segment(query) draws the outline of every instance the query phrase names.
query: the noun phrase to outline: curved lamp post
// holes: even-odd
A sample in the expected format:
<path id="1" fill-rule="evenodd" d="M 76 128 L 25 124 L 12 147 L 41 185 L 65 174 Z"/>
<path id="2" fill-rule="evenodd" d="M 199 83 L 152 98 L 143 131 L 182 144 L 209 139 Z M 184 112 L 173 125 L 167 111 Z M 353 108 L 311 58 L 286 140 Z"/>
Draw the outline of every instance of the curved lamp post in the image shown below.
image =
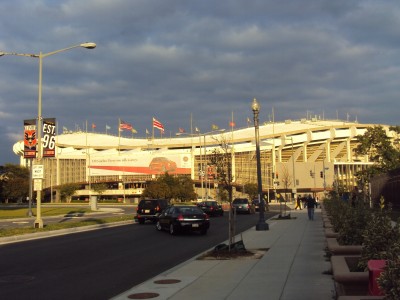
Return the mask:
<path id="1" fill-rule="evenodd" d="M 6 55 L 10 55 L 30 57 L 37 58 L 39 59 L 39 69 L 38 92 L 38 101 L 37 132 L 37 151 L 36 164 L 40 164 L 42 157 L 42 144 L 41 140 L 42 130 L 42 64 L 43 58 L 62 52 L 76 48 L 81 47 L 88 49 L 94 49 L 96 46 L 96 44 L 91 42 L 87 42 L 61 49 L 46 53 L 33 54 L 29 54 L 10 52 L 0 52 L 0 57 Z M 37 190 L 37 214 L 36 219 L 34 225 L 35 228 L 43 228 L 43 221 L 41 217 L 41 190 Z"/>
<path id="2" fill-rule="evenodd" d="M 264 200 L 262 196 L 262 188 L 261 165 L 260 151 L 259 138 L 259 113 L 260 107 L 256 99 L 254 98 L 251 106 L 254 116 L 255 137 L 256 147 L 257 172 L 258 192 L 259 206 L 260 204 L 259 211 L 259 220 L 256 226 L 256 230 L 259 231 L 265 230 L 269 230 L 269 225 L 265 222 L 265 218 L 264 213 L 265 207 Z"/>

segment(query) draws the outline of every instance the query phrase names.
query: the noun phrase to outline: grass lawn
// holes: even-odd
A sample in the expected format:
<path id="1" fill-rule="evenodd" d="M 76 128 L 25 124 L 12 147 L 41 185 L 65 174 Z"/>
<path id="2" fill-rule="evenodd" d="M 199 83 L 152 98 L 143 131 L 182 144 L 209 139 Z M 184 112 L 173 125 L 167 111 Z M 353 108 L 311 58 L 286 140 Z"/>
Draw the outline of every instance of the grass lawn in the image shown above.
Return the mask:
<path id="1" fill-rule="evenodd" d="M 96 217 L 95 215 L 91 217 L 83 220 L 79 220 L 71 222 L 67 222 L 51 224 L 44 224 L 44 228 L 34 228 L 30 225 L 22 228 L 5 228 L 0 229 L 0 237 L 5 237 L 45 231 L 50 231 L 69 228 L 85 226 L 102 224 L 125 221 L 132 221 L 133 217 L 130 215 L 123 215 L 108 217 Z M 42 216 L 56 216 L 60 215 L 63 216 L 71 214 L 84 213 L 88 213 L 92 212 L 90 208 L 72 207 L 59 207 L 56 206 L 52 207 L 41 207 Z M 14 207 L 0 206 L 0 219 L 26 218 L 28 214 L 28 208 L 24 207 Z M 32 208 L 33 215 L 36 216 L 36 208 Z"/>
<path id="2" fill-rule="evenodd" d="M 64 215 L 76 213 L 88 213 L 92 211 L 88 208 L 70 207 L 42 207 L 41 212 L 42 216 L 49 216 Z M 10 207 L 0 207 L 0 219 L 23 218 L 28 216 L 28 208 Z M 32 208 L 32 212 L 35 217 L 36 215 L 36 208 Z"/>
<path id="3" fill-rule="evenodd" d="M 6 237 L 25 234 L 32 233 L 47 231 L 51 231 L 70 228 L 85 226 L 94 225 L 104 224 L 109 223 L 127 221 L 131 221 L 133 220 L 132 216 L 128 215 L 121 215 L 123 216 L 118 216 L 99 218 L 91 218 L 80 221 L 76 221 L 72 222 L 51 224 L 44 225 L 44 228 L 36 228 L 30 227 L 18 228 L 14 228 L 0 229 L 0 237 Z"/>

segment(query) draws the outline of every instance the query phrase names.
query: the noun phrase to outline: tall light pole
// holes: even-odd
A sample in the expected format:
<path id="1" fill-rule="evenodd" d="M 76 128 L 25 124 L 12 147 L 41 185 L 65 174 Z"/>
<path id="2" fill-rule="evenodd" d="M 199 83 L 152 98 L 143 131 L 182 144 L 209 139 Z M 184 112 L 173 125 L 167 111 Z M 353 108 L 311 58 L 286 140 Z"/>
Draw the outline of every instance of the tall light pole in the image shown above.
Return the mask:
<path id="1" fill-rule="evenodd" d="M 9 55 L 21 56 L 37 58 L 39 59 L 39 69 L 38 92 L 38 104 L 37 127 L 37 150 L 36 163 L 37 165 L 41 164 L 42 156 L 42 143 L 41 139 L 42 131 L 42 66 L 43 58 L 65 51 L 75 48 L 82 47 L 88 49 L 94 49 L 97 45 L 95 43 L 88 42 L 72 46 L 54 51 L 46 53 L 33 54 L 29 54 L 10 52 L 0 52 L 0 56 Z M 36 219 L 34 225 L 35 228 L 43 228 L 43 221 L 41 217 L 41 185 L 37 192 L 37 210 Z"/>
<path id="2" fill-rule="evenodd" d="M 204 148 L 204 161 L 206 158 L 206 135 L 218 132 L 223 132 L 226 130 L 224 129 L 219 129 L 208 132 L 202 133 L 198 130 L 196 129 L 197 134 L 199 138 L 200 161 L 200 169 L 199 173 L 201 178 L 201 189 L 202 193 L 201 197 L 203 201 L 207 199 L 204 199 L 204 178 L 205 174 L 203 158 L 202 152 L 202 148 Z M 177 133 L 174 135 L 178 136 L 185 135 L 191 136 L 195 136 L 195 134 L 181 133 Z M 203 147 L 202 144 L 201 137 L 203 137 Z M 208 198 L 208 189 L 206 194 Z M 206 188 L 207 186 L 207 181 L 206 183 Z"/>
<path id="3" fill-rule="evenodd" d="M 295 172 L 295 165 L 294 148 L 294 144 L 293 137 L 290 137 L 289 140 L 291 140 L 291 145 L 292 157 L 292 161 L 293 179 L 293 198 L 295 202 L 296 200 L 297 188 Z"/>
<path id="4" fill-rule="evenodd" d="M 259 220 L 256 226 L 256 230 L 259 231 L 265 230 L 269 230 L 269 225 L 265 222 L 265 218 L 264 213 L 265 207 L 264 200 L 262 196 L 262 189 L 261 166 L 260 149 L 259 140 L 259 113 L 260 107 L 255 97 L 252 104 L 252 109 L 254 116 L 255 137 L 256 147 L 257 172 L 258 192 L 259 206 L 260 204 L 259 211 Z"/>

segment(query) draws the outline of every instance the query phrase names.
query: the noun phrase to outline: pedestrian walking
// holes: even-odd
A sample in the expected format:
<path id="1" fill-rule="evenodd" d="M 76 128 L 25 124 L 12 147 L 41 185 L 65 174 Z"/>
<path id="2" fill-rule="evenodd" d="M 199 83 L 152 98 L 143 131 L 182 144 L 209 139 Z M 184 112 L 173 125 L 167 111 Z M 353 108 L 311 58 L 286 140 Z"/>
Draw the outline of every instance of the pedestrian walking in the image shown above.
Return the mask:
<path id="1" fill-rule="evenodd" d="M 301 205 L 301 199 L 299 195 L 296 200 L 296 202 L 295 211 L 298 207 L 301 211 L 302 210 Z"/>
<path id="2" fill-rule="evenodd" d="M 315 199 L 309 194 L 306 200 L 306 203 L 308 212 L 308 216 L 309 220 L 314 220 L 314 211 L 316 204 Z"/>

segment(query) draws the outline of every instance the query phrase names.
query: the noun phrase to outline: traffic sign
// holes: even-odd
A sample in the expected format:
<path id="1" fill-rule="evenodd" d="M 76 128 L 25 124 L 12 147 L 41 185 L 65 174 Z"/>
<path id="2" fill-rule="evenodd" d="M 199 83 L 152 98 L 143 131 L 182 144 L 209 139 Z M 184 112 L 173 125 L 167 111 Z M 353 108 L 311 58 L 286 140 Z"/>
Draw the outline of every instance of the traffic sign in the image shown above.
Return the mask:
<path id="1" fill-rule="evenodd" d="M 32 168 L 32 178 L 35 179 L 43 179 L 44 177 L 44 165 L 33 165 Z"/>
<path id="2" fill-rule="evenodd" d="M 42 189 L 42 180 L 40 179 L 34 179 L 33 183 L 34 189 L 34 191 L 41 191 Z"/>

